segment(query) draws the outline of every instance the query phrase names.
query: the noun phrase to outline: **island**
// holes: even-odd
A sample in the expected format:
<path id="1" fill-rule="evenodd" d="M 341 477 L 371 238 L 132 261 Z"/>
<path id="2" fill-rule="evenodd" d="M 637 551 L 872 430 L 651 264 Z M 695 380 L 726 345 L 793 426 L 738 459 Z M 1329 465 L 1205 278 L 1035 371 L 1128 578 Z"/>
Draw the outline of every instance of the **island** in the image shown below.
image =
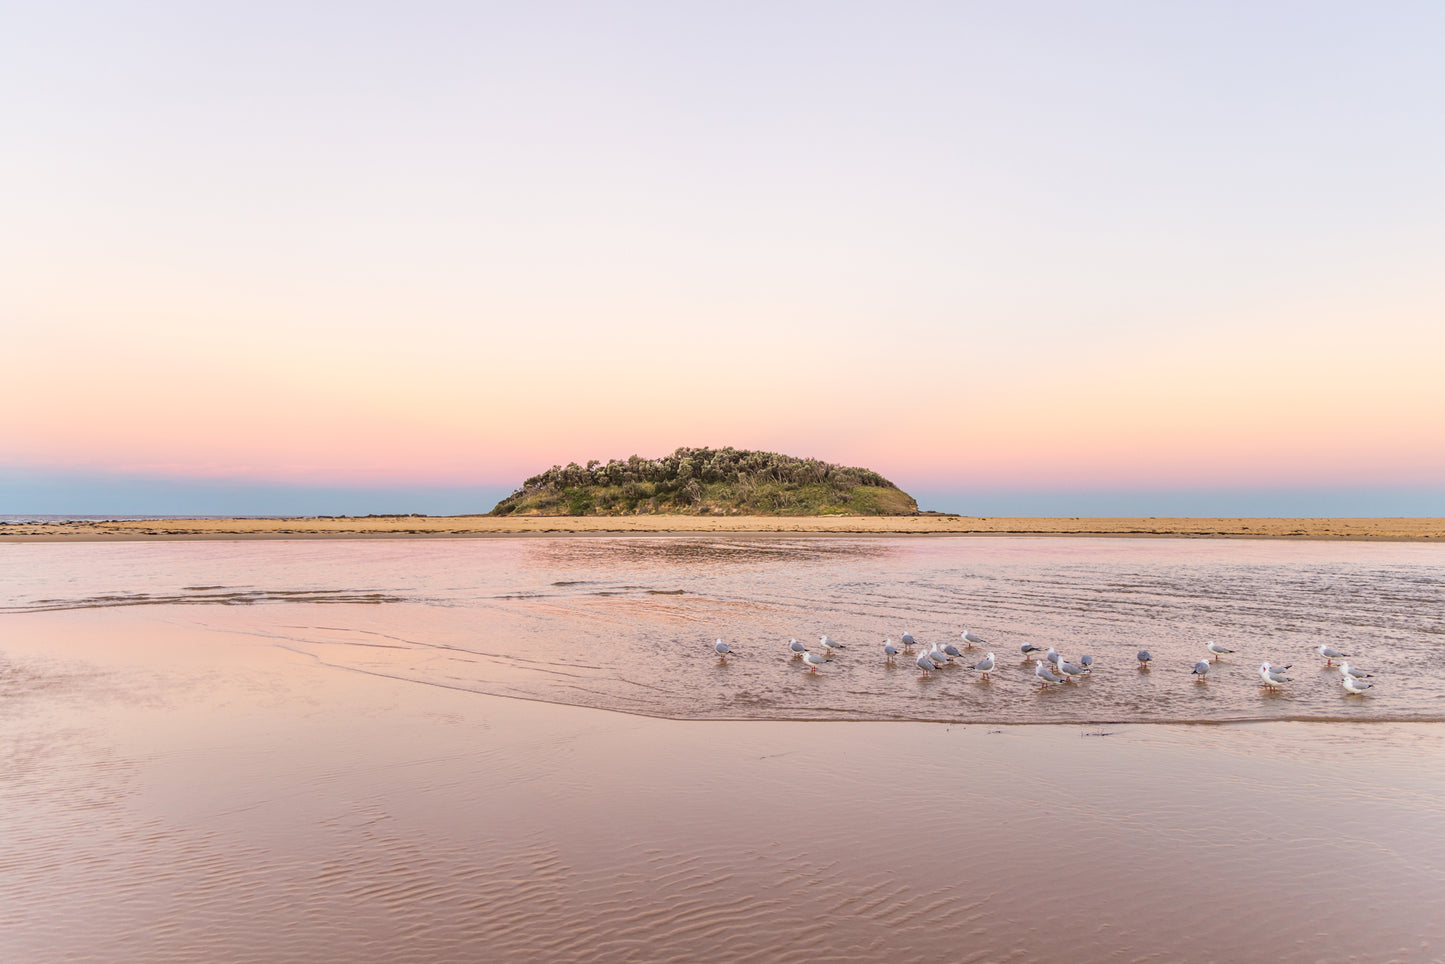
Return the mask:
<path id="1" fill-rule="evenodd" d="M 764 451 L 681 447 L 663 458 L 647 459 L 634 454 L 627 459 L 558 465 L 530 478 L 491 511 L 491 516 L 621 516 L 647 514 L 776 516 L 910 516 L 920 514 L 916 500 L 875 471 Z"/>

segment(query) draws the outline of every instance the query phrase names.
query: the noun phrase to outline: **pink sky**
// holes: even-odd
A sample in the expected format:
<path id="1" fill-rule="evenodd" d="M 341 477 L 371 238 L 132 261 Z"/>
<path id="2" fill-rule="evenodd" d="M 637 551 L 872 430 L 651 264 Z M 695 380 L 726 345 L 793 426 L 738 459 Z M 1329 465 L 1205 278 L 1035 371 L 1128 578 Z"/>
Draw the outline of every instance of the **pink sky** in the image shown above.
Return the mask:
<path id="1" fill-rule="evenodd" d="M 1445 144 L 1424 76 L 1438 75 L 1436 13 L 1399 9 L 1321 14 L 1308 25 L 1261 10 L 1092 10 L 1045 3 L 1033 16 L 1004 9 L 800 14 L 784 23 L 759 6 L 719 14 L 660 9 L 622 21 L 584 6 L 567 32 L 541 14 L 452 11 L 434 20 L 368 9 L 343 26 L 260 7 L 245 17 L 191 11 L 144 35 L 100 4 L 82 22 L 37 8 L 13 20 L 0 42 L 1 75 L 28 93 L 5 107 L 17 149 L 0 152 L 5 372 L 0 384 L 0 475 L 143 478 L 322 486 L 509 486 L 555 462 L 662 454 L 682 445 L 770 449 L 872 467 L 903 485 L 934 490 L 1423 487 L 1445 493 L 1445 288 Z"/>

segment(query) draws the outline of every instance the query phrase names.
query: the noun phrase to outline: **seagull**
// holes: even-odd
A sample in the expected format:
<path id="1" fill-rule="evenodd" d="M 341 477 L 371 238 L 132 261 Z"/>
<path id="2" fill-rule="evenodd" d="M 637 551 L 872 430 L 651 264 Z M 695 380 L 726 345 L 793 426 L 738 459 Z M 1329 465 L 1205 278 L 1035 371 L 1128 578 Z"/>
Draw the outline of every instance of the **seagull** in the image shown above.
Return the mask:
<path id="1" fill-rule="evenodd" d="M 951 662 L 952 658 L 935 644 L 934 644 L 926 654 L 927 658 L 939 667 Z"/>
<path id="2" fill-rule="evenodd" d="M 806 651 L 802 656 L 803 661 L 810 667 L 810 672 L 815 673 L 818 666 L 824 665 L 829 659 L 825 656 L 821 656 Z"/>
<path id="3" fill-rule="evenodd" d="M 885 639 L 883 645 L 883 649 L 886 661 L 893 662 L 895 656 L 900 652 L 897 648 L 893 646 L 890 639 Z"/>
<path id="4" fill-rule="evenodd" d="M 724 642 L 720 637 L 715 643 L 714 649 L 722 661 L 725 661 L 726 657 L 732 653 L 727 643 Z"/>
<path id="5" fill-rule="evenodd" d="M 965 649 L 971 649 L 976 644 L 982 644 L 988 642 L 966 630 L 961 633 L 961 638 L 965 644 Z"/>
<path id="6" fill-rule="evenodd" d="M 1018 647 L 1021 654 L 1026 661 L 1030 659 L 1032 654 L 1043 651 L 1031 643 L 1025 642 Z"/>
<path id="7" fill-rule="evenodd" d="M 792 658 L 795 659 L 801 658 L 807 651 L 805 645 L 801 643 L 795 638 L 790 639 L 789 648 L 793 654 Z"/>
<path id="8" fill-rule="evenodd" d="M 1209 672 L 1210 664 L 1208 661 L 1202 660 L 1196 663 L 1191 674 L 1198 676 L 1198 682 L 1204 682 L 1206 674 Z"/>
<path id="9" fill-rule="evenodd" d="M 915 664 L 921 671 L 921 677 L 927 677 L 933 671 L 939 669 L 938 665 L 931 659 L 929 654 L 924 654 L 917 657 Z"/>
<path id="10" fill-rule="evenodd" d="M 990 674 L 996 666 L 995 655 L 990 651 L 987 656 L 982 660 L 974 664 L 973 669 L 982 673 L 985 680 L 990 679 Z"/>
<path id="11" fill-rule="evenodd" d="M 1350 667 L 1347 661 L 1342 661 L 1339 669 L 1344 676 L 1356 679 L 1360 679 L 1372 677 L 1373 675 Z"/>
<path id="12" fill-rule="evenodd" d="M 1094 661 L 1094 657 L 1089 654 L 1085 654 L 1080 657 L 1078 665 L 1087 673 L 1091 672 L 1092 665 Z"/>
<path id="13" fill-rule="evenodd" d="M 1045 656 L 1048 661 L 1056 666 L 1059 662 L 1061 658 L 1060 654 L 1056 651 L 1054 647 L 1050 646 L 1047 650 Z"/>
<path id="14" fill-rule="evenodd" d="M 1265 662 L 1260 667 L 1259 674 L 1267 688 L 1272 691 L 1277 689 L 1284 684 L 1291 681 L 1283 672 L 1289 667 L 1276 668 Z"/>
<path id="15" fill-rule="evenodd" d="M 1326 644 L 1322 644 L 1318 646 L 1316 651 L 1323 657 L 1327 659 L 1327 666 L 1333 665 L 1332 660 L 1338 658 L 1343 659 L 1348 657 L 1351 654 L 1346 654 L 1332 648 Z"/>
<path id="16" fill-rule="evenodd" d="M 915 644 L 915 638 L 909 633 L 905 632 L 901 637 L 901 641 L 904 652 L 911 652 L 912 648 Z"/>
<path id="17" fill-rule="evenodd" d="M 1085 670 L 1080 666 L 1061 658 L 1057 665 L 1057 670 L 1071 681 L 1073 677 L 1084 675 Z"/>
<path id="18" fill-rule="evenodd" d="M 1152 656 L 1148 650 L 1140 650 L 1136 656 L 1141 668 L 1148 669 L 1148 663 L 1152 661 Z"/>
<path id="19" fill-rule="evenodd" d="M 1041 681 L 1041 689 L 1046 688 L 1049 683 L 1059 683 L 1064 681 L 1064 677 L 1059 676 L 1050 671 L 1045 662 L 1037 662 L 1035 670 L 1035 674 Z"/>
<path id="20" fill-rule="evenodd" d="M 1342 679 L 1342 686 L 1349 694 L 1356 695 L 1362 694 L 1367 690 L 1372 687 L 1373 684 L 1346 674 Z"/>
<path id="21" fill-rule="evenodd" d="M 844 646 L 830 639 L 827 635 L 823 635 L 820 640 L 821 644 L 830 655 L 836 650 L 841 650 Z"/>
<path id="22" fill-rule="evenodd" d="M 955 657 L 959 657 L 963 654 L 956 646 L 950 643 L 943 644 L 942 651 L 950 660 Z"/>
<path id="23" fill-rule="evenodd" d="M 1218 657 L 1222 655 L 1235 653 L 1235 650 L 1229 649 L 1219 645 L 1211 640 L 1206 645 L 1206 649 L 1215 656 L 1214 662 L 1218 662 Z"/>

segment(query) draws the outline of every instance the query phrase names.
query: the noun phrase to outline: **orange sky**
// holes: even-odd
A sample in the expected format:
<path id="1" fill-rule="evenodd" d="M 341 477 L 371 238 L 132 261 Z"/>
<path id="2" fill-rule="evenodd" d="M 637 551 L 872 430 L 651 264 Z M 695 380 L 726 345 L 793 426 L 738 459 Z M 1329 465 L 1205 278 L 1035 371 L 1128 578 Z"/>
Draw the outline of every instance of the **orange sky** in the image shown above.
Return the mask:
<path id="1" fill-rule="evenodd" d="M 343 24 L 259 6 L 245 16 L 172 10 L 165 30 L 143 32 L 100 4 L 81 22 L 38 8 L 14 19 L 0 45 L 4 75 L 27 94 L 2 108 L 15 149 L 0 152 L 5 376 L 0 382 L 0 475 L 81 477 L 228 480 L 288 486 L 506 486 L 557 461 L 661 454 L 681 445 L 765 448 L 873 467 L 901 484 L 937 489 L 1414 486 L 1445 492 L 1445 288 L 1445 144 L 1424 77 L 1438 75 L 1436 13 L 1399 8 L 1321 13 L 1308 24 L 1261 9 L 1113 11 L 1047 3 L 1037 9 L 813 12 L 785 22 L 753 6 L 722 13 L 659 8 L 625 18 L 581 7 L 567 31 L 539 13 L 453 10 L 432 20 L 370 9 Z"/>

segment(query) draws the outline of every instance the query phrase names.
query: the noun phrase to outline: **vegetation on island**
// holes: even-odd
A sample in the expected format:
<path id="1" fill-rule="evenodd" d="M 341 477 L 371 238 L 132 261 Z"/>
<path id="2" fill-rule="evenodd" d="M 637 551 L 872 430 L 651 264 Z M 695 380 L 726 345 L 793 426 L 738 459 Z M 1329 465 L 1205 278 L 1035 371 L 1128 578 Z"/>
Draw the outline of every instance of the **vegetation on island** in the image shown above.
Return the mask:
<path id="1" fill-rule="evenodd" d="M 497 504 L 490 515 L 613 515 L 658 513 L 809 516 L 839 514 L 862 515 L 918 515 L 917 502 L 887 479 L 871 470 L 759 451 L 728 449 L 682 448 L 660 459 L 647 459 L 634 455 L 627 459 L 558 465 L 525 481 L 521 487 Z"/>

